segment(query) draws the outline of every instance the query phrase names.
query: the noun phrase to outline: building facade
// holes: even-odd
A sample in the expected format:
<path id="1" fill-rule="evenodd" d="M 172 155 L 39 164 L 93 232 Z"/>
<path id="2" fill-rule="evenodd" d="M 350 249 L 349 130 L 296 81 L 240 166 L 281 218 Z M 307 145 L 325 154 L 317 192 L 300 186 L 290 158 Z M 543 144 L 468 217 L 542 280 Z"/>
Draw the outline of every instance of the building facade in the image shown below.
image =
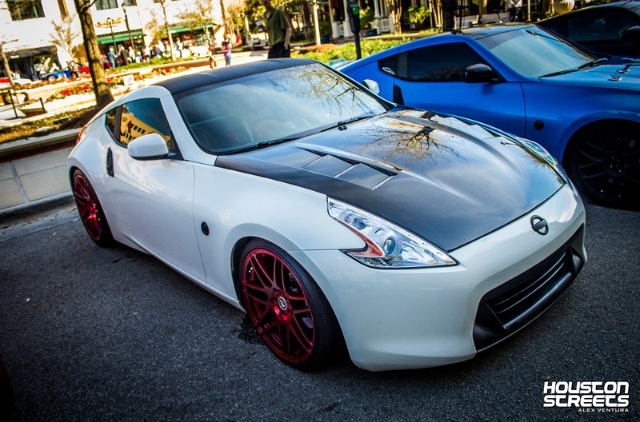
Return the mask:
<path id="1" fill-rule="evenodd" d="M 132 48 L 135 58 L 142 57 L 153 47 L 158 46 L 163 52 L 170 44 L 175 55 L 200 53 L 206 51 L 210 35 L 222 39 L 222 34 L 216 34 L 214 30 L 221 27 L 222 17 L 219 0 L 207 0 L 210 4 L 209 16 L 202 25 L 187 24 L 183 18 L 187 12 L 196 10 L 207 1 L 187 0 L 96 0 L 90 8 L 99 45 L 105 55 L 112 48 L 116 54 L 122 49 Z M 19 73 L 21 77 L 38 80 L 40 74 L 66 67 L 71 61 L 85 63 L 83 40 L 77 11 L 73 0 L 0 0 L 0 42 L 13 72 Z M 72 51 L 67 51 L 54 43 L 56 25 L 63 25 L 64 19 L 69 19 L 68 27 L 72 34 L 76 34 Z M 171 43 L 166 35 L 165 21 L 170 28 Z"/>

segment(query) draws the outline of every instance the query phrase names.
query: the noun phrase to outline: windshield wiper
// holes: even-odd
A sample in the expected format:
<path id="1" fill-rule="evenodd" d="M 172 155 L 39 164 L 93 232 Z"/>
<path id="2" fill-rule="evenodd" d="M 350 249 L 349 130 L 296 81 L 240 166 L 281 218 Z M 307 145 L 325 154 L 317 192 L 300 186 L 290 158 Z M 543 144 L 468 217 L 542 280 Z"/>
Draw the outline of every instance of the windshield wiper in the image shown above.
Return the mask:
<path id="1" fill-rule="evenodd" d="M 351 118 L 346 120 L 340 121 L 337 123 L 337 127 L 346 126 L 347 124 L 373 117 L 373 115 L 371 114 L 368 114 L 364 115 Z"/>
<path id="2" fill-rule="evenodd" d="M 284 138 L 260 142 L 254 145 L 249 146 L 245 148 L 242 148 L 233 152 L 245 152 L 265 148 L 284 143 L 299 139 L 299 136 L 288 137 Z"/>
<path id="3" fill-rule="evenodd" d="M 602 57 L 584 64 L 578 67 L 578 70 L 585 69 L 585 68 L 594 67 L 607 61 L 608 61 L 608 58 L 604 57 Z"/>
<path id="4" fill-rule="evenodd" d="M 324 128 L 319 131 L 323 132 L 337 128 L 341 130 L 345 130 L 346 129 L 348 124 L 358 121 L 367 119 L 375 116 L 375 114 L 365 114 L 367 115 L 363 115 L 339 121 L 335 124 L 331 124 Z"/>
<path id="5" fill-rule="evenodd" d="M 541 76 L 542 77 L 551 77 L 574 72 L 587 68 L 594 67 L 607 61 L 609 59 L 602 57 L 604 58 L 599 58 L 583 64 L 576 68 L 566 69 L 561 71 L 555 72 Z"/>

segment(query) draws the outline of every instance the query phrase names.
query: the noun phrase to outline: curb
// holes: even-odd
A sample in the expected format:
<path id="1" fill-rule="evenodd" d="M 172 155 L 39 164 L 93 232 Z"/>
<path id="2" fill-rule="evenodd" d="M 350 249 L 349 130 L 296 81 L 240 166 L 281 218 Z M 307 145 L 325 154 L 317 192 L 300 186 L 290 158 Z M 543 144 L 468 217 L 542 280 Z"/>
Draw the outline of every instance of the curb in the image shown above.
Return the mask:
<path id="1" fill-rule="evenodd" d="M 74 128 L 48 134 L 41 137 L 32 137 L 15 141 L 5 142 L 0 145 L 0 158 L 29 153 L 35 153 L 39 150 L 50 148 L 62 144 L 75 141 L 80 130 L 79 128 Z"/>
<path id="2" fill-rule="evenodd" d="M 16 218 L 24 215 L 28 215 L 36 213 L 45 209 L 52 208 L 58 206 L 75 204 L 73 198 L 73 193 L 71 191 L 64 193 L 18 205 L 4 209 L 0 209 L 0 219 L 5 219 Z"/>

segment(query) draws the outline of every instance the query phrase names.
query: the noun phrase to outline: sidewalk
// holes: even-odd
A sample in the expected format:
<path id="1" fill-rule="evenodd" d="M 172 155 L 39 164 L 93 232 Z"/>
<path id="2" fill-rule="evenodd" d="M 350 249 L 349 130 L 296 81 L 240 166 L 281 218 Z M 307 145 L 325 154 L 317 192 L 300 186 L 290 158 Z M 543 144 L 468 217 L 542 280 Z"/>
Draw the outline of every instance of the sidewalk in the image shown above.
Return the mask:
<path id="1" fill-rule="evenodd" d="M 8 145 L 0 144 L 0 159 L 7 156 L 10 152 L 12 158 L 7 161 L 0 162 L 0 218 L 7 215 L 23 211 L 31 207 L 42 206 L 72 196 L 69 183 L 66 160 L 80 129 L 70 129 L 45 136 L 12 142 Z M 37 153 L 30 155 L 34 148 L 37 148 Z"/>

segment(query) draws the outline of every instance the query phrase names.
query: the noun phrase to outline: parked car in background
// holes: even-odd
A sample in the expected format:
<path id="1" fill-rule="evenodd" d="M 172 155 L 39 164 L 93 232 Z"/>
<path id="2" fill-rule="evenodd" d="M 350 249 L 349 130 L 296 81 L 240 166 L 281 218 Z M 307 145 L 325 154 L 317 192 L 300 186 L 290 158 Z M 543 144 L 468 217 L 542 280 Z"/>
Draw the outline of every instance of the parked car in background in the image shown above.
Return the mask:
<path id="1" fill-rule="evenodd" d="M 598 54 L 640 59 L 640 1 L 634 0 L 589 6 L 542 20 L 537 24 L 576 43 L 589 50 Z"/>
<path id="2" fill-rule="evenodd" d="M 619 207 L 637 206 L 640 201 L 640 67 L 636 64 L 607 65 L 607 59 L 598 59 L 545 29 L 531 25 L 506 25 L 473 28 L 417 40 L 342 66 L 339 70 L 360 82 L 371 80 L 377 82 L 380 96 L 397 103 L 467 117 L 489 124 L 519 136 L 539 142 L 561 162 L 581 191 L 600 204 Z"/>
<path id="3" fill-rule="evenodd" d="M 299 59 L 273 59 L 185 75 L 138 89 L 108 105 L 84 127 L 68 160 L 70 181 L 81 221 L 90 237 L 101 247 L 118 242 L 153 255 L 199 285 L 246 312 L 265 343 L 276 356 L 293 367 L 309 368 L 328 363 L 345 344 L 355 365 L 370 370 L 408 369 L 440 365 L 466 360 L 522 329 L 552 304 L 570 286 L 586 260 L 584 245 L 585 208 L 565 174 L 540 146 L 478 123 L 388 103 L 317 61 Z"/>
<path id="4" fill-rule="evenodd" d="M 112 68 L 111 62 L 109 61 L 107 57 L 103 54 L 101 58 L 102 60 L 103 67 L 105 70 L 108 69 Z M 90 69 L 88 64 L 77 67 L 80 74 L 90 74 Z"/>
<path id="5" fill-rule="evenodd" d="M 78 76 L 78 70 L 72 70 L 68 67 L 65 68 L 60 70 L 51 71 L 40 75 L 40 79 L 43 81 L 47 81 L 52 82 Z"/>
<path id="6" fill-rule="evenodd" d="M 12 73 L 12 80 L 15 86 L 21 87 L 25 87 L 33 84 L 35 82 L 30 79 L 23 78 L 17 73 Z M 2 89 L 10 87 L 9 78 L 6 76 L 2 76 L 0 79 L 0 89 Z"/>

